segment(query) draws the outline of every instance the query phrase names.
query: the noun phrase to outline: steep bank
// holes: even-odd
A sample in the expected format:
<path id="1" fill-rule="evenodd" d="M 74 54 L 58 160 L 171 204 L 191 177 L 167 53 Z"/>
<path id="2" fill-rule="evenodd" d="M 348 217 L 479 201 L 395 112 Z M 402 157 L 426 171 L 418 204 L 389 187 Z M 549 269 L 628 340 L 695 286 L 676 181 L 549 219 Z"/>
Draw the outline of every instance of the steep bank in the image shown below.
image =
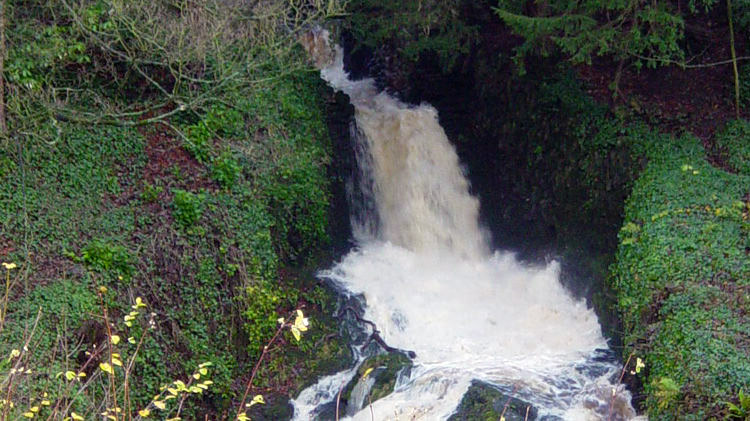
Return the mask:
<path id="1" fill-rule="evenodd" d="M 645 407 L 651 419 L 682 419 L 700 420 L 730 416 L 728 401 L 737 404 L 739 390 L 750 388 L 750 318 L 747 311 L 750 305 L 750 222 L 750 180 L 746 165 L 750 132 L 747 121 L 717 133 L 717 141 L 733 151 L 730 163 L 738 163 L 733 174 L 711 166 L 698 139 L 688 134 L 682 137 L 660 136 L 652 140 L 645 154 L 650 161 L 635 184 L 626 204 L 625 222 L 619 234 L 620 243 L 609 283 L 616 294 L 626 348 L 647 361 L 645 375 L 641 378 L 646 396 Z"/>
<path id="2" fill-rule="evenodd" d="M 314 75 L 301 73 L 283 78 L 246 96 L 235 96 L 232 104 L 213 103 L 206 118 L 198 119 L 187 113 L 174 122 L 189 137 L 184 140 L 166 126 L 153 125 L 140 128 L 100 127 L 60 122 L 58 136 L 48 141 L 42 137 L 19 134 L 0 143 L 0 257 L 19 266 L 9 272 L 9 300 L 0 337 L 0 354 L 7 356 L 31 336 L 30 351 L 20 358 L 37 376 L 13 381 L 15 411 L 28 411 L 46 392 L 53 403 L 66 398 L 56 372 L 81 371 L 97 379 L 99 359 L 91 361 L 85 355 L 106 343 L 107 331 L 102 318 L 104 309 L 121 341 L 115 346 L 124 360 L 138 353 L 130 379 L 132 406 L 140 410 L 158 393 L 160 386 L 178 378 L 186 382 L 201 363 L 210 362 L 211 387 L 203 394 L 186 400 L 182 416 L 193 418 L 231 416 L 261 350 L 276 330 L 277 319 L 300 307 L 314 323 L 300 343 L 287 333 L 278 342 L 256 375 L 255 390 L 265 395 L 269 420 L 288 412 L 287 397 L 317 376 L 345 366 L 350 355 L 338 333 L 337 323 L 331 319 L 336 298 L 306 268 L 328 252 L 329 234 L 329 208 L 333 188 L 326 173 L 331 164 L 332 146 L 326 126 L 326 97 L 331 94 Z M 87 387 L 71 409 L 79 414 L 98 414 L 97 406 L 103 392 L 97 387 Z M 154 316 L 123 324 L 136 297 L 140 297 Z M 142 346 L 126 343 L 128 337 L 145 338 Z M 34 325 L 39 307 L 41 315 L 33 335 L 24 332 Z M 108 291 L 98 298 L 99 286 L 106 286 Z"/>

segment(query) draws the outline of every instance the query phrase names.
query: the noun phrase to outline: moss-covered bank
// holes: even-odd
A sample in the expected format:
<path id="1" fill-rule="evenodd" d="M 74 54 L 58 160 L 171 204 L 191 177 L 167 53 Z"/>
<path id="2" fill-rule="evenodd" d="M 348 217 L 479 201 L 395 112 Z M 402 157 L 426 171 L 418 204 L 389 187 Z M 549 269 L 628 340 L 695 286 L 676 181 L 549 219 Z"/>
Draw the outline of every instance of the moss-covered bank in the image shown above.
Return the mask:
<path id="1" fill-rule="evenodd" d="M 120 341 L 113 345 L 125 361 L 139 350 L 130 375 L 131 409 L 144 408 L 162 386 L 177 378 L 186 381 L 202 362 L 211 362 L 209 391 L 187 400 L 182 415 L 190 419 L 232 414 L 260 352 L 276 331 L 277 319 L 300 307 L 312 320 L 311 327 L 299 343 L 286 331 L 273 347 L 257 374 L 253 392 L 265 394 L 270 412 L 289 411 L 272 407 L 275 400 L 286 407 L 286 398 L 321 374 L 341 369 L 351 359 L 331 315 L 336 298 L 304 269 L 327 249 L 330 193 L 327 171 L 331 154 L 323 97 L 330 94 L 313 72 L 298 72 L 225 103 L 211 103 L 205 118 L 197 119 L 187 112 L 171 122 L 188 136 L 183 139 L 166 126 L 124 127 L 98 127 L 55 121 L 58 135 L 53 139 L 18 133 L 0 143 L 0 259 L 19 265 L 9 273 L 8 306 L 0 332 L 0 353 L 5 361 L 13 349 L 23 349 L 25 339 L 31 338 L 20 364 L 33 370 L 34 376 L 12 381 L 14 410 L 6 415 L 14 419 L 46 395 L 51 402 L 62 402 L 74 393 L 56 373 L 70 371 L 102 376 L 95 351 L 108 343 L 104 311 Z M 96 381 L 79 393 L 69 410 L 94 418 L 106 392 Z M 147 304 L 146 311 L 128 326 L 126 317 L 137 296 Z M 0 378 L 10 378 L 12 365 L 0 364 Z M 124 368 L 115 367 L 115 376 L 122 376 Z M 41 416 L 53 410 L 44 406 Z"/>
<path id="2" fill-rule="evenodd" d="M 747 122 L 735 122 L 718 134 L 718 142 L 731 152 L 729 163 L 737 173 L 732 173 L 710 166 L 700 142 L 689 134 L 681 137 L 659 136 L 645 152 L 650 162 L 638 179 L 627 202 L 625 221 L 619 235 L 620 243 L 610 281 L 617 296 L 617 305 L 622 319 L 624 341 L 635 355 L 645 358 L 646 368 L 641 377 L 646 393 L 645 405 L 651 419 L 719 419 L 728 414 L 728 402 L 736 402 L 739 391 L 750 389 L 750 280 L 750 179 L 746 160 L 750 138 Z"/>

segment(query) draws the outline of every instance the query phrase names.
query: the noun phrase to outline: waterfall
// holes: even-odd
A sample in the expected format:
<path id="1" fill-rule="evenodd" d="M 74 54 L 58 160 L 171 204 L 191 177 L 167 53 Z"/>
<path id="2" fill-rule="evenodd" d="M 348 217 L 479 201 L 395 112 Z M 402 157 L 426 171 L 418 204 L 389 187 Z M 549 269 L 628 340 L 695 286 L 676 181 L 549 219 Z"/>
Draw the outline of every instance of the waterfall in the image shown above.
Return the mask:
<path id="1" fill-rule="evenodd" d="M 365 199 L 373 201 L 373 215 L 353 221 L 357 247 L 332 268 L 320 274 L 352 295 L 362 295 L 366 303 L 365 317 L 375 322 L 388 345 L 417 352 L 409 378 L 400 380 L 394 392 L 351 417 L 356 420 L 385 419 L 446 420 L 454 411 L 473 380 L 481 380 L 507 390 L 538 408 L 540 416 L 568 420 L 622 420 L 634 417 L 629 394 L 616 380 L 622 368 L 602 355 L 609 351 L 594 312 L 567 292 L 559 282 L 559 265 L 554 262 L 544 267 L 526 267 L 511 254 L 490 250 L 487 234 L 479 225 L 479 201 L 469 193 L 469 185 L 454 149 L 440 125 L 436 110 L 429 105 L 410 106 L 376 89 L 372 80 L 351 81 L 344 70 L 341 47 L 328 45 L 328 33 L 320 29 L 303 40 L 330 86 L 347 94 L 355 108 L 357 153 Z M 342 381 L 356 375 L 353 369 L 322 379 L 293 400 L 296 420 L 314 419 L 315 408 L 334 399 Z"/>

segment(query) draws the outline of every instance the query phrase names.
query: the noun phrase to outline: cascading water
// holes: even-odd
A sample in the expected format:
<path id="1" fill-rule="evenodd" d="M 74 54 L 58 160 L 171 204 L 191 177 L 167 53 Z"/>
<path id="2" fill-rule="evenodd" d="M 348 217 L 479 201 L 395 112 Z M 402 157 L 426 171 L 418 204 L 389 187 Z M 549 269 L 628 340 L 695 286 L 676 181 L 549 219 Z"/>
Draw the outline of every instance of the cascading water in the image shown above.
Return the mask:
<path id="1" fill-rule="evenodd" d="M 321 75 L 332 87 L 346 93 L 354 106 L 360 146 L 357 157 L 364 177 L 363 187 L 374 201 L 376 213 L 354 230 L 358 246 L 332 269 L 321 274 L 352 294 L 362 295 L 366 302 L 366 318 L 375 322 L 388 345 L 417 352 L 409 378 L 400 378 L 393 393 L 352 416 L 356 420 L 386 419 L 431 420 L 448 419 L 474 379 L 499 386 L 537 407 L 540 416 L 567 420 L 617 420 L 635 417 L 629 394 L 616 380 L 621 368 L 606 357 L 607 345 L 595 315 L 582 301 L 575 301 L 559 282 L 559 267 L 555 262 L 539 269 L 522 265 L 510 253 L 490 252 L 486 235 L 478 224 L 478 200 L 470 195 L 468 183 L 460 168 L 458 157 L 438 122 L 436 110 L 429 105 L 409 106 L 384 93 L 377 93 L 372 80 L 350 81 L 343 68 L 343 55 L 339 46 L 329 47 L 327 31 L 320 30 L 307 37 L 305 45 L 321 68 Z M 321 379 L 293 401 L 296 421 L 315 419 L 316 408 L 335 399 L 341 385 L 356 374 L 354 369 Z"/>

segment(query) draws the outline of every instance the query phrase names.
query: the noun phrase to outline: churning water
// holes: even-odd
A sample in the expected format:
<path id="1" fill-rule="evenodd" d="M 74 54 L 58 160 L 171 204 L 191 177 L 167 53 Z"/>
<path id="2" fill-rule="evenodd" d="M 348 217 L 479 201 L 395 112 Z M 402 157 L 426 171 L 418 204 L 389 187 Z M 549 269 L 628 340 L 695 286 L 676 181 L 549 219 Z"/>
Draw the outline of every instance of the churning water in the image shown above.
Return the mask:
<path id="1" fill-rule="evenodd" d="M 540 416 L 568 420 L 620 420 L 634 417 L 629 393 L 616 382 L 621 368 L 607 356 L 607 346 L 594 312 L 582 301 L 576 300 L 560 285 L 558 264 L 552 263 L 544 267 L 529 267 L 519 263 L 511 253 L 491 252 L 486 233 L 479 227 L 479 201 L 469 193 L 469 187 L 456 154 L 438 121 L 436 109 L 428 105 L 409 106 L 376 89 L 372 80 L 351 81 L 343 69 L 343 55 L 339 46 L 330 47 L 326 30 L 311 34 L 305 43 L 321 69 L 321 76 L 334 88 L 347 94 L 355 108 L 361 188 L 374 205 L 371 213 L 353 220 L 358 246 L 333 268 L 321 274 L 352 294 L 362 295 L 367 303 L 364 317 L 375 322 L 388 345 L 417 353 L 409 377 L 400 378 L 393 393 L 351 416 L 361 420 L 422 420 L 448 419 L 474 379 L 494 384 L 537 407 Z M 296 421 L 314 419 L 318 407 L 335 399 L 340 388 L 356 374 L 354 369 L 321 379 L 293 401 Z"/>

